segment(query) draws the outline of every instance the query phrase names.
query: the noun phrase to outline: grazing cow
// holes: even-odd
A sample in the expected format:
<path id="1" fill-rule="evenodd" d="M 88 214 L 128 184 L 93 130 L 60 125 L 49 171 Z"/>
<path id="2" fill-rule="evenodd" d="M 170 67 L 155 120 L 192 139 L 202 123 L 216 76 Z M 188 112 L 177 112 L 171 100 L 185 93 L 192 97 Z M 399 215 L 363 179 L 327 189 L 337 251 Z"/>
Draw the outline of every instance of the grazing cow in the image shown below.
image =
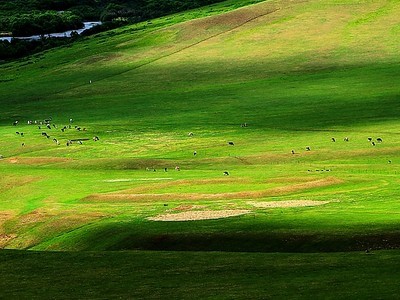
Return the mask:
<path id="1" fill-rule="evenodd" d="M 388 163 L 391 164 L 393 162 L 390 160 L 388 160 Z"/>
<path id="2" fill-rule="evenodd" d="M 96 135 L 94 138 L 93 136 L 93 141 L 98 141 L 99 139 L 98 135 L 97 137 Z"/>
<path id="3" fill-rule="evenodd" d="M 346 136 L 344 139 L 345 142 L 348 142 L 349 140 L 348 136 L 347 138 Z"/>
<path id="4" fill-rule="evenodd" d="M 66 129 L 62 128 L 61 131 L 64 132 L 65 130 Z"/>
<path id="5" fill-rule="evenodd" d="M 290 153 L 295 154 L 295 151 L 293 150 L 290 151 L 292 152 Z"/>
<path id="6" fill-rule="evenodd" d="M 332 137 L 331 140 L 333 142 L 335 142 L 336 141 L 334 137 Z"/>
<path id="7" fill-rule="evenodd" d="M 5 157 L 2 155 L 0 155 L 0 159 L 3 159 Z"/>
<path id="8" fill-rule="evenodd" d="M 227 171 L 225 171 L 223 172 L 224 176 L 228 176 L 229 174 L 229 172 Z"/>
<path id="9" fill-rule="evenodd" d="M 56 125 L 54 124 L 51 125 L 55 128 L 56 128 Z"/>
<path id="10" fill-rule="evenodd" d="M 51 129 L 51 126 L 48 124 L 45 126 L 49 129 Z"/>
<path id="11" fill-rule="evenodd" d="M 165 172 L 169 171 L 168 170 L 165 166 L 164 171 Z"/>
<path id="12" fill-rule="evenodd" d="M 370 141 L 371 143 L 372 139 L 371 137 L 370 137 L 368 137 L 368 141 Z"/>
<path id="13" fill-rule="evenodd" d="M 17 120 L 13 122 L 13 126 L 16 126 L 17 125 L 19 121 Z"/>
<path id="14" fill-rule="evenodd" d="M 19 135 L 21 133 L 17 131 L 16 134 Z"/>
<path id="15" fill-rule="evenodd" d="M 193 154 L 195 157 L 197 155 L 197 151 L 194 151 Z"/>
<path id="16" fill-rule="evenodd" d="M 22 136 L 24 136 L 24 133 L 22 132 L 19 134 Z"/>
<path id="17" fill-rule="evenodd" d="M 180 171 L 180 167 L 178 166 L 176 166 L 175 169 L 176 171 Z"/>
<path id="18" fill-rule="evenodd" d="M 41 126 L 38 126 L 39 131 L 41 128 Z"/>
<path id="19" fill-rule="evenodd" d="M 377 138 L 376 141 L 380 143 L 383 141 L 382 138 Z"/>
<path id="20" fill-rule="evenodd" d="M 193 132 L 189 132 L 188 135 L 189 136 L 193 136 Z"/>
<path id="21" fill-rule="evenodd" d="M 230 145 L 234 145 L 234 142 L 230 141 L 227 143 Z"/>
<path id="22" fill-rule="evenodd" d="M 83 144 L 81 140 L 78 141 L 78 142 L 81 146 Z"/>
<path id="23" fill-rule="evenodd" d="M 73 123 L 73 119 L 71 117 L 69 120 L 70 123 Z"/>
<path id="24" fill-rule="evenodd" d="M 24 147 L 25 145 L 25 143 L 22 143 L 21 146 Z"/>
<path id="25" fill-rule="evenodd" d="M 70 142 L 68 141 L 67 140 L 66 146 L 70 146 Z"/>
<path id="26" fill-rule="evenodd" d="M 307 146 L 306 149 L 306 151 L 310 151 L 311 150 L 309 146 Z"/>
<path id="27" fill-rule="evenodd" d="M 371 143 L 373 147 L 374 146 L 376 145 L 375 142 L 372 141 Z"/>

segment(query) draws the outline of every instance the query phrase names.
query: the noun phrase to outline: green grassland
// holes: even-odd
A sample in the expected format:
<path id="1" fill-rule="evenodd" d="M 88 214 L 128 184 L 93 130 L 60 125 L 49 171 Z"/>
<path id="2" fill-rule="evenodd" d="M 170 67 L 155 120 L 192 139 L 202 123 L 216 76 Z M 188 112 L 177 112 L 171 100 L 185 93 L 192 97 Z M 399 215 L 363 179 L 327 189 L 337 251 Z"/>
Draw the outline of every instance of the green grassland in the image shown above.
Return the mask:
<path id="1" fill-rule="evenodd" d="M 311 254 L 294 254 L 301 266 L 290 274 L 287 265 L 273 283 L 291 289 L 282 279 L 297 277 L 302 265 L 315 261 L 315 268 L 323 268 L 333 260 L 343 269 L 334 276 L 355 277 L 362 265 L 372 275 L 380 262 L 375 257 L 387 256 L 386 265 L 395 268 L 397 251 L 378 252 L 367 264 L 357 251 L 399 248 L 399 232 L 400 113 L 400 48 L 399 1 L 311 1 L 230 1 L 98 34 L 70 46 L 53 50 L 22 60 L 0 65 L 0 153 L 3 157 L 0 162 L 0 247 L 7 249 L 90 251 L 117 250 L 167 250 L 172 252 L 97 253 L 102 262 L 114 259 L 120 264 L 129 256 L 131 267 L 135 268 L 135 254 L 160 263 L 164 256 L 172 256 L 178 275 L 160 286 L 154 298 L 171 285 L 179 298 L 185 287 L 190 290 L 189 277 L 180 291 L 175 285 L 186 273 L 180 269 L 186 256 L 198 261 L 196 266 L 210 282 L 218 276 L 207 274 L 208 259 L 224 260 L 224 272 L 229 268 L 229 258 L 242 266 L 264 266 L 248 276 L 253 278 L 266 268 L 288 258 L 289 254 L 269 254 L 265 252 L 315 252 Z M 150 219 L 165 214 L 246 209 L 246 214 L 220 219 L 164 222 Z M 324 205 L 296 207 L 259 207 L 271 201 L 321 201 Z M 6 251 L 0 254 L 5 258 L 21 256 L 33 265 L 47 254 Z M 65 264 L 77 257 L 82 264 L 95 264 L 88 253 L 66 254 Z M 226 299 L 249 295 L 242 281 L 241 288 L 224 293 Z M 142 275 L 155 281 L 143 264 L 140 272 L 124 282 L 130 284 Z M 317 284 L 319 273 L 313 273 L 310 278 L 319 294 L 323 296 L 325 284 Z M 52 116 L 51 127 L 27 124 L 28 119 L 41 121 Z M 254 283 L 254 297 L 264 298 L 261 278 Z M 392 287 L 385 294 L 374 294 L 389 298 L 396 291 L 388 276 L 380 279 Z M 232 286 L 245 278 L 225 275 L 221 288 L 232 278 Z M 228 256 L 205 252 L 176 252 L 172 250 L 226 251 Z M 216 297 L 212 292 L 204 295 L 198 287 L 192 290 L 200 297 Z M 359 281 L 349 289 L 347 296 L 362 288 Z M 372 295 L 372 284 L 359 295 Z M 90 139 L 69 146 L 67 140 Z M 55 261 L 58 254 L 49 253 L 49 259 Z M 348 285 L 340 282 L 335 292 Z M 278 292 L 267 297 L 290 295 Z M 264 252 L 247 256 L 242 252 Z M 315 254 L 337 251 L 343 254 Z M 149 291 L 141 290 L 138 295 L 148 295 Z M 315 289 L 307 289 L 306 296 L 313 293 Z M 51 135 L 48 140 L 41 132 Z"/>

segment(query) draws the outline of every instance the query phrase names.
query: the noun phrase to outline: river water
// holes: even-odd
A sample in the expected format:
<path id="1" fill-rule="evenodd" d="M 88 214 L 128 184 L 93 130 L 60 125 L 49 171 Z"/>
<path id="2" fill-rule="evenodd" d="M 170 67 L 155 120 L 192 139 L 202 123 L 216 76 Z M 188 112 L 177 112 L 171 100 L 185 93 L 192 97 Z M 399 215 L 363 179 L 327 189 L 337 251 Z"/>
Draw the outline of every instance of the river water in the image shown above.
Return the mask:
<path id="1" fill-rule="evenodd" d="M 103 22 L 98 21 L 94 21 L 92 22 L 84 22 L 84 27 L 80 29 L 75 30 L 71 30 L 59 33 L 54 33 L 46 34 L 43 36 L 48 37 L 71 37 L 71 33 L 74 32 L 80 34 L 84 31 L 101 24 Z M 41 39 L 41 35 L 32 35 L 34 36 L 22 37 L 15 37 L 10 36 L 0 37 L 0 41 L 2 41 L 6 40 L 10 42 L 13 38 L 15 39 L 28 40 L 28 41 L 39 40 Z"/>

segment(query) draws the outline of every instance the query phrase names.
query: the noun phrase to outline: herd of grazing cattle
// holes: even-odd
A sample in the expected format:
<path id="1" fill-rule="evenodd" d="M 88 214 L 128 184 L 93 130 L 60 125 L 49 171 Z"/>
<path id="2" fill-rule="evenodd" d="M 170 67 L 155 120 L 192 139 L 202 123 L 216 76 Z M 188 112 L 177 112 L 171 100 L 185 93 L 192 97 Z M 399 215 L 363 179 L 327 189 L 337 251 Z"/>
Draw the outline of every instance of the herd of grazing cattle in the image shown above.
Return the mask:
<path id="1" fill-rule="evenodd" d="M 83 132 L 87 133 L 87 128 L 73 125 L 74 121 L 73 118 L 70 118 L 68 124 L 61 127 L 57 126 L 53 121 L 51 117 L 40 121 L 36 120 L 31 120 L 27 121 L 27 124 L 37 126 L 38 130 L 41 131 L 41 136 L 45 137 L 45 138 L 50 140 L 50 137 L 53 137 L 52 140 L 58 147 L 62 144 L 59 139 L 52 136 L 57 134 L 62 134 L 70 130 L 74 130 L 78 132 Z M 95 142 L 100 140 L 98 136 L 94 136 L 91 138 L 84 137 L 86 138 L 64 139 L 67 140 L 63 143 L 67 146 L 71 146 L 73 144 L 77 144 L 82 145 L 84 140 L 85 141 L 91 140 Z M 374 140 L 372 137 L 368 137 L 367 140 L 372 146 L 376 146 L 378 143 L 382 143 L 383 139 L 379 137 Z M 24 132 L 16 131 L 15 133 L 23 138 L 25 136 Z M 20 122 L 16 120 L 11 124 L 15 127 L 19 126 Z M 235 143 L 232 141 L 228 141 L 227 144 L 229 146 L 235 146 Z M 345 143 L 350 141 L 349 137 L 344 137 L 343 140 Z M 335 137 L 331 137 L 331 142 L 336 143 L 337 139 Z M 152 168 L 146 168 L 146 170 L 150 171 L 157 171 L 154 167 Z M 188 134 L 189 138 L 194 136 L 194 132 L 189 132 Z M 293 148 L 290 153 L 293 155 L 298 154 Z M 239 126 L 244 127 L 248 127 L 248 123 L 243 123 Z M 307 151 L 311 151 L 311 147 L 306 145 L 305 150 Z M 224 171 L 222 175 L 229 175 L 229 171 Z M 180 172 L 180 167 L 176 165 L 175 170 Z M 20 146 L 24 147 L 27 145 L 23 141 Z M 197 156 L 197 151 L 193 151 L 193 156 Z M 169 168 L 164 168 L 164 171 L 167 172 Z M 4 158 L 1 154 L 0 159 Z M 324 171 L 330 171 L 328 168 Z M 391 163 L 390 159 L 387 163 Z M 51 135 L 48 133 L 49 131 Z"/>
<path id="2" fill-rule="evenodd" d="M 38 130 L 41 132 L 41 136 L 45 137 L 45 138 L 50 140 L 50 137 L 53 137 L 52 140 L 56 145 L 60 146 L 61 144 L 60 140 L 52 136 L 59 134 L 59 127 L 54 123 L 52 123 L 52 118 L 50 117 L 43 120 L 28 120 L 26 124 L 37 126 Z M 70 118 L 69 120 L 69 124 L 61 127 L 60 132 L 64 133 L 68 130 L 72 129 L 73 130 L 86 132 L 86 129 L 76 125 L 72 125 L 74 119 Z M 82 145 L 83 141 L 90 140 L 89 138 L 78 138 L 74 139 L 66 139 L 65 144 L 67 147 L 75 143 Z M 15 128 L 20 124 L 19 120 L 15 120 L 12 124 Z M 94 136 L 91 138 L 94 142 L 99 141 L 99 136 Z M 24 133 L 19 131 L 14 132 L 19 136 L 24 137 Z M 26 146 L 25 142 L 21 142 L 21 146 L 25 147 Z"/>

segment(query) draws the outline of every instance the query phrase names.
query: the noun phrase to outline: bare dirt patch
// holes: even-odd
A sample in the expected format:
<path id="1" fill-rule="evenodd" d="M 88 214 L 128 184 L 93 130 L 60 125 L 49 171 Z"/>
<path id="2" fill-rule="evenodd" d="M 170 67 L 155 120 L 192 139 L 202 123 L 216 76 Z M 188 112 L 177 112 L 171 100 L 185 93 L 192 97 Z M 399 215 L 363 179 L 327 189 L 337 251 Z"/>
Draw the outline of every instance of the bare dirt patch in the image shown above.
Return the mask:
<path id="1" fill-rule="evenodd" d="M 188 211 L 177 213 L 171 213 L 163 214 L 153 217 L 149 217 L 148 220 L 157 221 L 189 221 L 204 220 L 217 219 L 226 218 L 230 217 L 243 215 L 249 213 L 251 210 L 221 210 L 217 211 L 211 210 L 206 210 L 202 211 Z"/>
<path id="2" fill-rule="evenodd" d="M 287 200 L 283 201 L 277 201 L 257 202 L 252 201 L 246 202 L 249 204 L 255 207 L 260 208 L 278 208 L 299 207 L 318 206 L 323 205 L 331 202 L 333 201 L 324 201 L 304 200 Z"/>

